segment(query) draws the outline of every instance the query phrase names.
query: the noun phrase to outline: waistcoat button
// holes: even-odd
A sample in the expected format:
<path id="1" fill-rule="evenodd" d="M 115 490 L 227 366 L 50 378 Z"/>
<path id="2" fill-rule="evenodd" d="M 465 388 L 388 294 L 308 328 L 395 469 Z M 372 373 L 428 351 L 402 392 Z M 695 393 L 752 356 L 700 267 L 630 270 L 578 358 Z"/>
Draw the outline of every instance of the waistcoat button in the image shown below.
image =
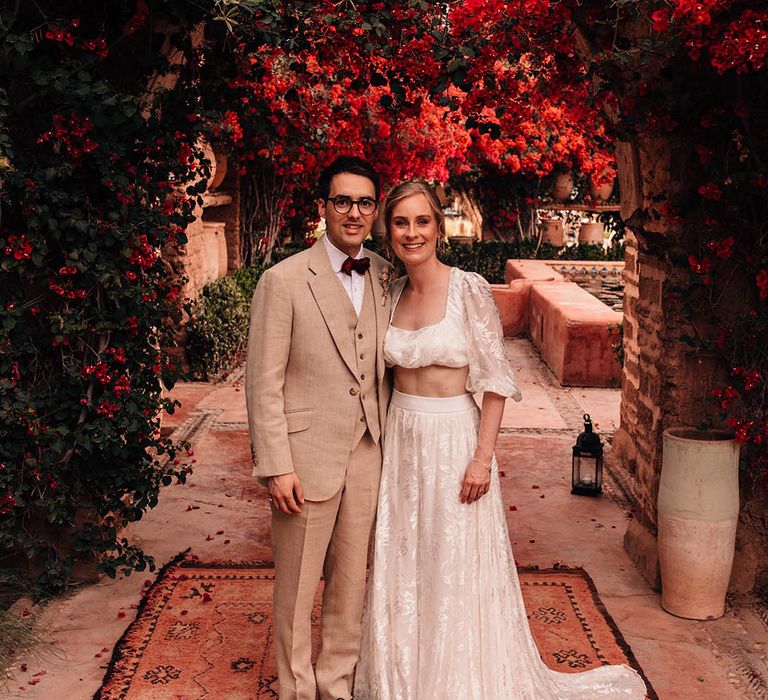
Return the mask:
<path id="1" fill-rule="evenodd" d="M 357 389 L 353 387 L 354 388 L 350 388 L 349 393 L 353 396 L 357 395 L 358 391 Z"/>

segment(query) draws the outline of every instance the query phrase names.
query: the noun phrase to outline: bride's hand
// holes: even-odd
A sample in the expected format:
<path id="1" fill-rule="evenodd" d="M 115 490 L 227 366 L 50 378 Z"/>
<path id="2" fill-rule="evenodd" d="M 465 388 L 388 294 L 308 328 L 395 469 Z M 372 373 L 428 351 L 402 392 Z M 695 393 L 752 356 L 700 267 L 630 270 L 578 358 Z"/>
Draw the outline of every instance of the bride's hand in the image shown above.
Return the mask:
<path id="1" fill-rule="evenodd" d="M 491 472 L 473 459 L 468 465 L 465 473 L 460 494 L 460 502 L 470 504 L 476 501 L 488 492 L 490 485 Z"/>

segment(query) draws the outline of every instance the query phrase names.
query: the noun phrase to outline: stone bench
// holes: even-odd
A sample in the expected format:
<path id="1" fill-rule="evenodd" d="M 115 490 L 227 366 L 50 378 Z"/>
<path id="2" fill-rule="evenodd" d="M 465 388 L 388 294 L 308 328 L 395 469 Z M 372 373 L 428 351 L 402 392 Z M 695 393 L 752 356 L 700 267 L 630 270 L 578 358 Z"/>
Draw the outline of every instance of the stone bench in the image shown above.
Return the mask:
<path id="1" fill-rule="evenodd" d="M 621 369 L 612 346 L 618 324 L 622 323 L 623 315 L 611 309 L 598 299 L 574 283 L 533 283 L 530 288 L 528 333 L 530 338 L 563 386 L 611 387 L 620 385 Z"/>
<path id="2" fill-rule="evenodd" d="M 506 284 L 495 284 L 491 285 L 493 295 L 499 311 L 505 336 L 510 337 L 523 335 L 528 331 L 529 319 L 530 287 L 536 282 L 564 282 L 563 276 L 542 262 L 535 260 L 508 260 L 505 267 L 505 278 Z"/>
<path id="3" fill-rule="evenodd" d="M 528 335 L 563 386 L 609 387 L 619 385 L 621 369 L 613 349 L 616 330 L 623 317 L 577 284 L 570 282 L 547 262 L 538 260 L 514 259 L 507 261 L 505 268 L 505 284 L 491 284 L 493 296 L 499 310 L 505 337 Z"/>

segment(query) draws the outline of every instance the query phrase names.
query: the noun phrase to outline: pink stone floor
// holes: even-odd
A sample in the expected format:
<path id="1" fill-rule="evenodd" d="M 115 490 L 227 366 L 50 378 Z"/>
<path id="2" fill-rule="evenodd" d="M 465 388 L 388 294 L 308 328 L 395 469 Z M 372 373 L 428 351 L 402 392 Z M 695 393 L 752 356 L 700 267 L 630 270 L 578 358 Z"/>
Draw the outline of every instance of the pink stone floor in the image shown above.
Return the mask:
<path id="1" fill-rule="evenodd" d="M 570 449 L 580 429 L 582 413 L 589 412 L 605 439 L 618 426 L 619 394 L 617 390 L 561 388 L 526 340 L 511 340 L 507 346 L 524 394 L 523 403 L 508 402 L 498 447 L 506 512 L 517 563 L 547 567 L 557 562 L 587 568 L 604 602 L 662 700 L 726 700 L 752 697 L 726 649 L 749 647 L 761 653 L 760 628 L 749 629 L 733 608 L 723 619 L 712 622 L 685 621 L 668 615 L 660 609 L 659 598 L 639 575 L 621 545 L 630 514 L 608 483 L 608 492 L 598 499 L 570 496 L 569 486 Z M 252 477 L 241 374 L 235 373 L 226 384 L 181 384 L 172 391 L 183 407 L 163 424 L 189 436 L 194 446 L 195 472 L 187 485 L 168 487 L 163 493 L 159 504 L 130 533 L 161 565 L 188 547 L 201 559 L 270 560 L 269 511 L 263 491 Z M 112 649 L 134 616 L 142 589 L 155 576 L 146 572 L 73 588 L 69 594 L 43 607 L 31 608 L 38 629 L 48 642 L 36 650 L 43 656 L 18 659 L 0 697 L 57 700 L 90 699 L 101 684 Z"/>

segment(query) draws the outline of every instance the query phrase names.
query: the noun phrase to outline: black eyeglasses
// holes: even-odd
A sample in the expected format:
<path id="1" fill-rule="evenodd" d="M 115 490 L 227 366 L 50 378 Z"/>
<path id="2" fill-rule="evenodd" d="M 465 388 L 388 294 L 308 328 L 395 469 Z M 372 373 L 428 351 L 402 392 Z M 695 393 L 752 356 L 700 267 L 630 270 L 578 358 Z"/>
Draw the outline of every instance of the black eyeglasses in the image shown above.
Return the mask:
<path id="1" fill-rule="evenodd" d="M 354 204 L 356 204 L 361 215 L 369 215 L 373 214 L 377 207 L 377 203 L 375 199 L 368 197 L 364 197 L 358 200 L 354 200 L 346 196 L 327 197 L 325 201 L 331 201 L 335 211 L 339 214 L 345 214 L 350 212 Z"/>

